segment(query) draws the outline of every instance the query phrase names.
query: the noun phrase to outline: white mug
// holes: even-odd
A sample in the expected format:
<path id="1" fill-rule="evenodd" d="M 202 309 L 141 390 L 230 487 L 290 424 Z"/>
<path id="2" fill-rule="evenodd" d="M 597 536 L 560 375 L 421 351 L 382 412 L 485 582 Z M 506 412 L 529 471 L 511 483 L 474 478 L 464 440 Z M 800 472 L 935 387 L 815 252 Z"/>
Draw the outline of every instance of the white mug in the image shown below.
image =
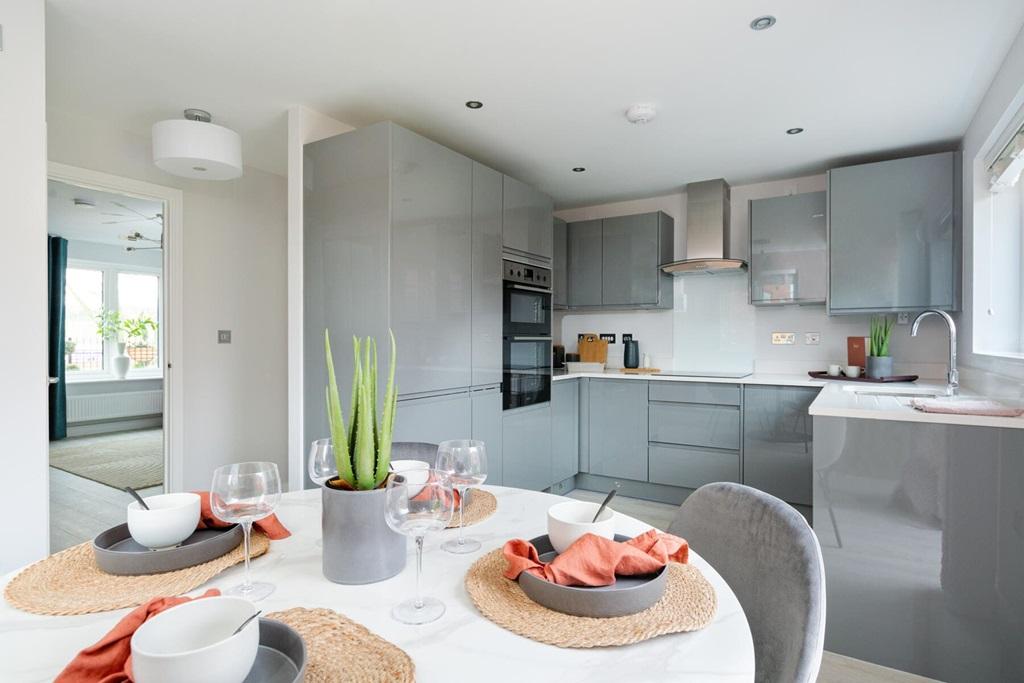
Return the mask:
<path id="1" fill-rule="evenodd" d="M 827 375 L 834 377 L 838 377 L 841 373 L 841 366 L 838 364 L 831 364 L 828 366 Z"/>
<path id="2" fill-rule="evenodd" d="M 845 367 L 845 373 L 846 377 L 851 378 L 858 378 L 861 372 L 861 367 L 857 366 L 850 365 Z"/>

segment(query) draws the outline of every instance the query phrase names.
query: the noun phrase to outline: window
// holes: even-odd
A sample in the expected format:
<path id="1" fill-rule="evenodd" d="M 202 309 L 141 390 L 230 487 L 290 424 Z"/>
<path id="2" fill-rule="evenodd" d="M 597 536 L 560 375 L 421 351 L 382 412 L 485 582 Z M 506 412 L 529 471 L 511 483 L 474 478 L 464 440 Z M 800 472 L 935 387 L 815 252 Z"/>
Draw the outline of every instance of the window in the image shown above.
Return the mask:
<path id="1" fill-rule="evenodd" d="M 112 358 L 119 354 L 119 342 L 125 344 L 125 353 L 130 359 L 128 376 L 135 378 L 162 377 L 162 356 L 160 326 L 162 315 L 160 273 L 127 268 L 122 265 L 70 261 L 66 273 L 65 303 L 66 331 L 65 364 L 68 381 L 105 380 L 114 378 Z M 111 322 L 105 339 L 100 330 L 100 321 L 105 312 Z"/>

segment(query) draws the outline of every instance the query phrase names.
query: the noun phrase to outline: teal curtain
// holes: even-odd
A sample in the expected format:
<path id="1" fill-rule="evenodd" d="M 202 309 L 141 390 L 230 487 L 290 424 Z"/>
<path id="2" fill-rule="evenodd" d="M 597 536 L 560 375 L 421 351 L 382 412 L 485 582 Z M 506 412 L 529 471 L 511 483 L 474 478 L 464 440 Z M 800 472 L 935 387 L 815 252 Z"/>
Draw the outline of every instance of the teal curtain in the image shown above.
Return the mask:
<path id="1" fill-rule="evenodd" d="M 49 349 L 48 370 L 50 378 L 56 378 L 57 382 L 49 384 L 49 440 L 59 440 L 67 437 L 65 363 L 65 293 L 67 258 L 67 239 L 55 236 L 48 236 L 48 329 Z"/>

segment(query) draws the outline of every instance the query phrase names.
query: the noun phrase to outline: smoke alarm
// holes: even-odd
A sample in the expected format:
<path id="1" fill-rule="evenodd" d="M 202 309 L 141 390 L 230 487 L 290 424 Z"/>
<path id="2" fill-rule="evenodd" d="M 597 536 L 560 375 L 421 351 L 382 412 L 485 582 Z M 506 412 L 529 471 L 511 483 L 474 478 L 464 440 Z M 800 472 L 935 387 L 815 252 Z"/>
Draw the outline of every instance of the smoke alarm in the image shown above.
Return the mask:
<path id="1" fill-rule="evenodd" d="M 628 108 L 625 114 L 628 121 L 634 124 L 644 124 L 654 119 L 657 113 L 654 104 L 635 104 Z"/>

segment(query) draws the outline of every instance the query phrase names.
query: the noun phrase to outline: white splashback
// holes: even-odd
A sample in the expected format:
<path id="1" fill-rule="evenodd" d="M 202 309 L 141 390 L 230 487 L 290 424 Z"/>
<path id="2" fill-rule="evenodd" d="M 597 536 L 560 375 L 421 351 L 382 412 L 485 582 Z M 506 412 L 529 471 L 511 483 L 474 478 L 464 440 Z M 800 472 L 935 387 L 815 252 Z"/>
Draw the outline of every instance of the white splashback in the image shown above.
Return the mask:
<path id="1" fill-rule="evenodd" d="M 743 274 L 699 275 L 679 277 L 675 280 L 673 321 L 674 353 L 674 370 L 703 371 L 752 372 L 754 368 L 754 347 L 755 317 L 753 307 L 747 305 L 747 279 Z"/>

